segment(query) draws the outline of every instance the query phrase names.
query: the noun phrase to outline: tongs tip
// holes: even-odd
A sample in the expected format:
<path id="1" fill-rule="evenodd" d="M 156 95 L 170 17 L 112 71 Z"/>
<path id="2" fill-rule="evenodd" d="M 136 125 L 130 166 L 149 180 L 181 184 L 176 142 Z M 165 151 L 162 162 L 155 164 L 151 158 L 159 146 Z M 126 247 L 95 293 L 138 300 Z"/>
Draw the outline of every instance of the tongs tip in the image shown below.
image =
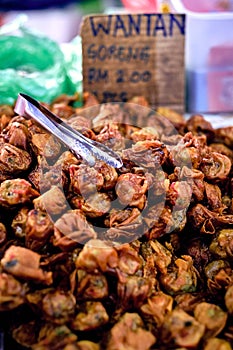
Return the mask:
<path id="1" fill-rule="evenodd" d="M 111 166 L 115 168 L 121 168 L 123 164 L 122 160 L 118 154 L 103 144 L 96 142 L 94 142 L 86 137 L 66 123 L 35 99 L 24 93 L 19 93 L 15 104 L 14 111 L 18 114 L 26 117 L 30 117 L 34 119 L 46 129 L 67 145 L 74 154 L 79 155 L 91 166 L 95 165 L 95 158 L 99 159 Z"/>

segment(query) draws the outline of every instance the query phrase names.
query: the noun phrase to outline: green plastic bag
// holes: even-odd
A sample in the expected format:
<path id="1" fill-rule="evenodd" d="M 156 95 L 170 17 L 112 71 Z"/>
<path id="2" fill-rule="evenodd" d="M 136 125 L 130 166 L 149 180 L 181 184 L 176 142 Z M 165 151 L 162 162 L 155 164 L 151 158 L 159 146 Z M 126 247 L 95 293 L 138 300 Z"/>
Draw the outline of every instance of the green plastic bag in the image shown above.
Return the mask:
<path id="1" fill-rule="evenodd" d="M 22 26 L 18 27 L 19 35 L 0 35 L 0 104 L 13 104 L 17 97 L 18 93 L 22 92 L 28 94 L 41 101 L 50 103 L 55 98 L 61 94 L 65 94 L 72 95 L 77 92 L 81 92 L 81 77 L 80 73 L 81 67 L 81 46 L 76 40 L 76 54 L 69 55 L 67 61 L 61 47 L 54 41 L 44 36 L 33 32 Z"/>

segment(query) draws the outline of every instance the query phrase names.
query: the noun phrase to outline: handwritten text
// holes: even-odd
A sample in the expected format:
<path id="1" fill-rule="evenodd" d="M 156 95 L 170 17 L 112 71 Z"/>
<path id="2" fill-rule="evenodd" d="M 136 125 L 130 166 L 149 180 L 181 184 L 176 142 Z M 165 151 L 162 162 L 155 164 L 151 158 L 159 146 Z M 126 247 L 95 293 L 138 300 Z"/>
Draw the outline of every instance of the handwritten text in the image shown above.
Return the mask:
<path id="1" fill-rule="evenodd" d="M 105 24 L 101 19 L 101 17 L 97 18 L 97 17 L 90 16 L 90 24 L 92 31 L 93 37 L 100 36 L 109 36 L 118 37 L 122 36 L 127 38 L 133 36 L 139 36 L 142 32 L 148 36 L 148 37 L 161 35 L 162 37 L 173 36 L 174 32 L 177 31 L 182 35 L 185 35 L 185 16 L 177 16 L 174 14 L 166 14 L 169 18 L 168 24 L 165 22 L 163 14 L 139 14 L 135 16 L 130 15 L 124 15 L 124 20 L 121 15 L 109 15 Z"/>

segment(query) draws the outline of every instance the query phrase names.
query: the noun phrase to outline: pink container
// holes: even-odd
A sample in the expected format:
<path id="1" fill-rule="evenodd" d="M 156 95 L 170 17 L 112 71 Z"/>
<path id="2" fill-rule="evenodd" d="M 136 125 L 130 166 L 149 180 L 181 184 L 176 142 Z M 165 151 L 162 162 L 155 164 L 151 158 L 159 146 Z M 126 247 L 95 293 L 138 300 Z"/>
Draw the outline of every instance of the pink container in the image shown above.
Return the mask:
<path id="1" fill-rule="evenodd" d="M 233 0 L 171 0 L 172 5 L 176 13 L 186 13 L 186 34 L 185 47 L 186 49 L 185 62 L 187 81 L 187 111 L 200 113 L 205 112 L 231 112 L 233 109 L 233 14 L 232 9 Z M 223 6 L 230 6 L 229 11 L 217 9 L 220 4 Z"/>
<path id="2" fill-rule="evenodd" d="M 156 0 L 122 0 L 122 2 L 125 8 L 130 11 L 133 12 L 139 12 L 150 13 L 157 12 L 158 10 L 158 1 Z"/>

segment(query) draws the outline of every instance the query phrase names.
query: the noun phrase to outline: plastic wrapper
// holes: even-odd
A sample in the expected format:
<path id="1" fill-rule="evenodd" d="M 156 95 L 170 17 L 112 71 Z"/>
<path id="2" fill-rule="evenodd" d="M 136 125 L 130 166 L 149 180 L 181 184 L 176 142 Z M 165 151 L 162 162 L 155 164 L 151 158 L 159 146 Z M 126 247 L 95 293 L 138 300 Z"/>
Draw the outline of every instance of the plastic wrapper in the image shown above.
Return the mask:
<path id="1" fill-rule="evenodd" d="M 9 25 L 1 28 L 0 33 L 0 104 L 13 104 L 19 92 L 27 93 L 36 98 L 44 102 L 50 102 L 59 95 L 64 94 L 72 95 L 77 92 L 81 92 L 81 46 L 79 38 L 75 39 L 74 43 L 69 45 L 69 52 L 65 52 L 56 42 L 41 34 L 36 33 L 26 28 L 24 24 L 20 23 L 19 24 Z"/>

